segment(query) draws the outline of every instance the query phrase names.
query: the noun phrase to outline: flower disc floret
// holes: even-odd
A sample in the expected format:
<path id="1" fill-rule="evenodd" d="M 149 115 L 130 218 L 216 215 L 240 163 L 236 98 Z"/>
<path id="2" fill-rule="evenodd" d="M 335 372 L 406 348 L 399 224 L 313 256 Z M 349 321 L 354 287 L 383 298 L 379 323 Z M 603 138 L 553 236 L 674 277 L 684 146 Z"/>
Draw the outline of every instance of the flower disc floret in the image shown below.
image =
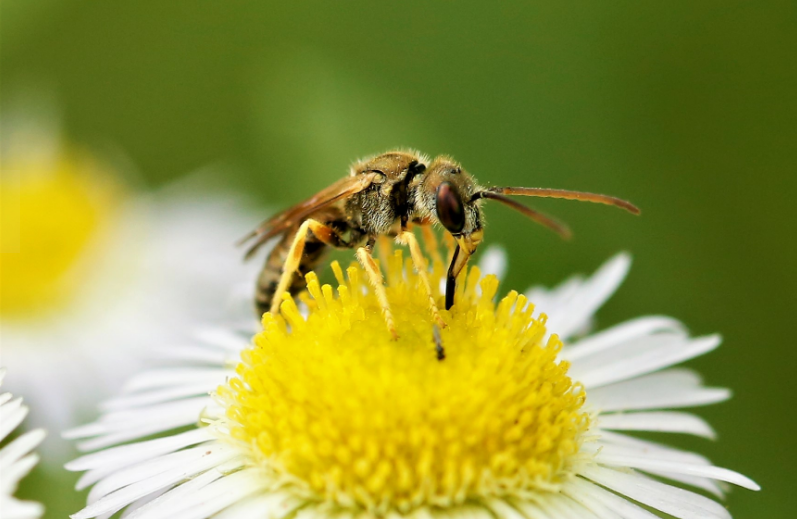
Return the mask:
<path id="1" fill-rule="evenodd" d="M 400 337 L 392 341 L 376 298 L 358 265 L 349 266 L 346 279 L 337 263 L 333 266 L 339 287 L 321 286 L 314 274 L 308 275 L 309 313 L 305 318 L 290 298 L 283 303 L 281 316 L 264 315 L 264 330 L 255 337 L 253 346 L 244 352 L 235 377 L 218 390 L 218 397 L 227 408 L 229 438 L 247 448 L 253 461 L 281 485 L 289 485 L 310 500 L 382 514 L 408 511 L 422 506 L 447 507 L 475 499 L 528 496 L 555 490 L 573 475 L 590 417 L 581 409 L 586 397 L 583 388 L 568 377 L 568 363 L 556 358 L 563 345 L 555 334 L 546 341 L 545 315 L 536 320 L 524 296 L 512 292 L 495 304 L 498 281 L 493 275 L 482 278 L 477 267 L 460 278 L 456 306 L 442 314 L 448 326 L 438 331 L 445 358 L 438 359 L 435 327 L 420 280 L 398 250 L 388 264 L 388 295 Z M 440 270 L 436 269 L 433 286 L 439 286 Z"/>

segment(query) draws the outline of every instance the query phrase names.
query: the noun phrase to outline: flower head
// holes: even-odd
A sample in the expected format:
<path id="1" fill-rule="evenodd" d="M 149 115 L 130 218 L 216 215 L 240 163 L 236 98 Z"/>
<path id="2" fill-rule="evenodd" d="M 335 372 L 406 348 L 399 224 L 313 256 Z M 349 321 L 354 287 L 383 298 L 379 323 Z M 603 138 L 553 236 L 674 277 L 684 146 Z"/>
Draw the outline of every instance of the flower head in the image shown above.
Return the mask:
<path id="1" fill-rule="evenodd" d="M 718 337 L 690 339 L 678 322 L 660 317 L 640 318 L 563 346 L 570 333 L 582 329 L 626 274 L 629 258 L 619 255 L 591 278 L 548 293 L 534 291 L 556 311 L 548 318 L 515 291 L 495 303 L 498 281 L 474 268 L 460 280 L 456 306 L 443 314 L 447 327 L 436 331 L 418 277 L 397 251 L 388 262 L 388 293 L 400 338 L 395 342 L 386 331 L 377 301 L 356 264 L 343 273 L 336 264 L 337 291 L 309 275 L 306 316 L 290 298 L 283 303 L 280 316 L 266 314 L 252 345 L 227 332 L 205 335 L 206 345 L 186 352 L 205 367 L 168 369 L 140 375 L 128 385 L 127 394 L 108 403 L 109 412 L 97 422 L 73 432 L 74 437 L 93 437 L 82 445 L 89 450 L 198 422 L 200 426 L 169 436 L 89 454 L 69 464 L 72 470 L 88 470 L 79 485 L 96 483 L 87 507 L 75 519 L 95 517 L 132 504 L 134 517 L 282 517 L 291 515 L 365 517 L 452 515 L 463 513 L 486 517 L 651 517 L 635 501 L 682 518 L 729 517 L 724 508 L 712 500 L 649 476 L 682 483 L 722 495 L 721 480 L 757 489 L 745 476 L 714 466 L 703 457 L 615 432 L 630 430 L 663 431 L 711 436 L 711 429 L 695 415 L 662 410 L 725 400 L 726 390 L 704 388 L 693 373 L 667 367 L 715 348 Z M 567 336 L 548 333 L 547 324 L 557 321 Z M 444 271 L 438 262 L 432 275 L 440 280 Z M 201 397 L 202 389 L 214 392 L 213 397 Z"/>
<path id="2" fill-rule="evenodd" d="M 225 297 L 231 284 L 248 279 L 248 274 L 234 254 L 227 254 L 232 237 L 241 233 L 251 220 L 236 205 L 236 199 L 219 194 L 198 196 L 198 182 L 185 182 L 148 197 L 134 190 L 111 160 L 62 140 L 49 115 L 31 115 L 33 102 L 12 107 L 17 112 L 3 115 L 0 190 L 2 213 L 0 235 L 0 326 L 2 359 L 9 372 L 6 385 L 32 402 L 31 424 L 61 428 L 74 425 L 76 413 L 118 389 L 118 381 L 133 371 L 143 343 L 176 340 L 191 319 L 210 315 L 206 308 L 218 309 L 219 297 Z M 192 200 L 180 191 L 191 191 Z"/>
<path id="3" fill-rule="evenodd" d="M 13 495 L 20 480 L 35 466 L 39 459 L 37 455 L 30 452 L 43 440 L 45 434 L 43 430 L 39 429 L 27 432 L 0 448 L 0 510 L 6 519 L 34 519 L 40 517 L 44 510 L 41 504 L 17 499 Z M 28 408 L 22 404 L 22 398 L 14 399 L 10 393 L 1 393 L 0 398 L 0 442 L 4 441 L 20 424 L 28 413 Z M 0 386 L 5 375 L 5 369 L 0 369 Z"/>

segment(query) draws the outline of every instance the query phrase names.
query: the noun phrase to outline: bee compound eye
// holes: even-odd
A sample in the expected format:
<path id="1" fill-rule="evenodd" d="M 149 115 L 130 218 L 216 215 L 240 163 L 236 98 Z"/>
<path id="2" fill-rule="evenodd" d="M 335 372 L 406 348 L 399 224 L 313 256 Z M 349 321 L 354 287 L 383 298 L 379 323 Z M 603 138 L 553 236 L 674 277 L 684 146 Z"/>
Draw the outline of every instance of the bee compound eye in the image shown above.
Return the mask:
<path id="1" fill-rule="evenodd" d="M 454 234 L 461 232 L 465 225 L 465 211 L 464 204 L 456 188 L 450 182 L 443 182 L 437 187 L 436 198 L 436 210 L 439 221 L 448 231 Z"/>

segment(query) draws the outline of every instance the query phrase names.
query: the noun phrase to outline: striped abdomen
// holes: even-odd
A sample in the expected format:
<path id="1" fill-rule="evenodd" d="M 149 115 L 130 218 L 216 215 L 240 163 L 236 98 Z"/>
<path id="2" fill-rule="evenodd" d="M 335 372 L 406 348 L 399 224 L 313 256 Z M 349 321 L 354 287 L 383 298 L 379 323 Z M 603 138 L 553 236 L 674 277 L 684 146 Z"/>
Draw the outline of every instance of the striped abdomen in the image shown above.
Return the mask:
<path id="1" fill-rule="evenodd" d="M 259 316 L 269 311 L 276 293 L 280 279 L 284 270 L 284 266 L 297 231 L 298 227 L 286 233 L 280 241 L 268 255 L 264 266 L 258 278 L 255 297 L 256 308 Z M 309 232 L 306 240 L 304 249 L 297 272 L 293 275 L 288 291 L 292 297 L 305 289 L 304 275 L 315 269 L 323 258 L 327 245 L 320 241 L 313 233 Z"/>

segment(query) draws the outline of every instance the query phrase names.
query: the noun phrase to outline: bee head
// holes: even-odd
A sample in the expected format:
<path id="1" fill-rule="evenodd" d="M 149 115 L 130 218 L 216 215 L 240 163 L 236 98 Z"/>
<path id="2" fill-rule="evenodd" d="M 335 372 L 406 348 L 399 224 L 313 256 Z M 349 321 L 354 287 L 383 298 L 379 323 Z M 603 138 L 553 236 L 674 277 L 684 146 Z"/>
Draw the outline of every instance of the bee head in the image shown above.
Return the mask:
<path id="1" fill-rule="evenodd" d="M 474 199 L 473 195 L 480 190 L 474 178 L 452 159 L 445 157 L 437 157 L 428 167 L 423 177 L 419 202 L 425 217 L 433 222 L 439 222 L 457 241 L 461 247 L 471 254 L 475 251 L 482 238 L 483 215 L 478 198 Z"/>

